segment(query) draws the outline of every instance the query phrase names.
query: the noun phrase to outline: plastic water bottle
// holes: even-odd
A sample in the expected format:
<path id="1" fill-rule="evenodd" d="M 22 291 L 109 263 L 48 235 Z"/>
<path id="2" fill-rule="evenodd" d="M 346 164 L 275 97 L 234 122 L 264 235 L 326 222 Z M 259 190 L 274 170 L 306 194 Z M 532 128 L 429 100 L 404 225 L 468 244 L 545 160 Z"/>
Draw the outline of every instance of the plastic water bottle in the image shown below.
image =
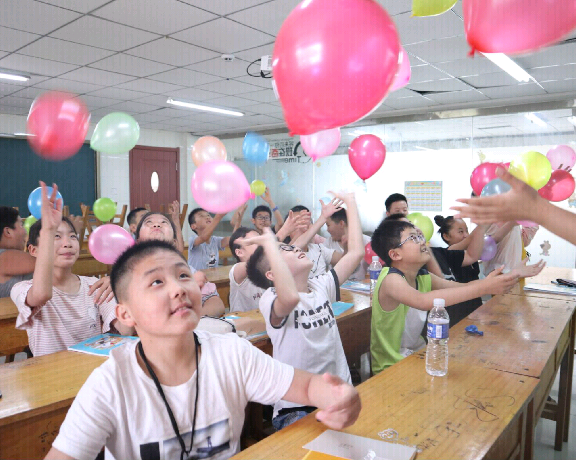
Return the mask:
<path id="1" fill-rule="evenodd" d="M 370 277 L 370 304 L 372 307 L 372 301 L 378 278 L 382 269 L 382 265 L 380 264 L 378 256 L 373 256 L 372 261 L 368 269 Z"/>
<path id="2" fill-rule="evenodd" d="M 445 303 L 444 299 L 434 299 L 433 308 L 428 315 L 427 332 L 428 341 L 426 359 L 426 369 L 427 373 L 433 376 L 445 376 L 448 371 L 448 351 L 449 329 L 449 316 L 445 308 Z"/>

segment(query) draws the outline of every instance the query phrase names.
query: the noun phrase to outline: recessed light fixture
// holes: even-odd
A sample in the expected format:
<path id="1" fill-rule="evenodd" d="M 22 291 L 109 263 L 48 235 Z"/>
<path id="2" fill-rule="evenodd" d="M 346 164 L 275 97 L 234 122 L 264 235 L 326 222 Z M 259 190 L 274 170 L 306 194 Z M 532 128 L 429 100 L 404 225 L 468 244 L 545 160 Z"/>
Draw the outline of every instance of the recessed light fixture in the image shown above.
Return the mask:
<path id="1" fill-rule="evenodd" d="M 8 73 L 4 71 L 0 71 L 0 78 L 3 79 L 11 80 L 16 81 L 26 81 L 30 80 L 30 76 L 25 76 Z"/>
<path id="2" fill-rule="evenodd" d="M 547 124 L 544 120 L 533 113 L 526 113 L 525 116 L 527 119 L 541 127 L 545 127 L 548 125 Z"/>
<path id="3" fill-rule="evenodd" d="M 576 127 L 576 116 L 571 116 L 573 117 L 569 117 L 568 116 L 567 121 Z"/>
<path id="4" fill-rule="evenodd" d="M 483 55 L 518 81 L 521 82 L 528 82 L 533 78 L 526 71 L 510 58 L 506 54 L 500 53 L 482 53 Z"/>
<path id="5" fill-rule="evenodd" d="M 244 113 L 228 109 L 221 108 L 204 105 L 195 103 L 176 100 L 168 97 L 167 103 L 177 106 L 198 110 L 216 113 L 224 115 L 236 116 L 239 117 L 244 116 Z"/>

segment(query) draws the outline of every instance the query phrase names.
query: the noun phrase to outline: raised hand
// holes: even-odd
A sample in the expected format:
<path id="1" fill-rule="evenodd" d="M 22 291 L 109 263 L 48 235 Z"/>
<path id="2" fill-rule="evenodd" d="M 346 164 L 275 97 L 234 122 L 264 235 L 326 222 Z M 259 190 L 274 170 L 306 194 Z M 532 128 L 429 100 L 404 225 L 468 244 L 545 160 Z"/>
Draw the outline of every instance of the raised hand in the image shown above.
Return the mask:
<path id="1" fill-rule="evenodd" d="M 526 265 L 529 259 L 527 258 L 520 263 L 520 265 L 512 270 L 511 273 L 516 274 L 519 278 L 523 278 L 532 277 L 537 275 L 546 267 L 546 262 L 541 259 L 538 263 L 530 265 Z"/>
<path id="2" fill-rule="evenodd" d="M 180 206 L 178 201 L 174 200 L 168 207 L 168 212 L 172 220 L 175 225 L 179 225 L 180 221 Z"/>
<path id="3" fill-rule="evenodd" d="M 269 187 L 266 187 L 265 192 L 262 196 L 262 198 L 266 203 L 270 204 L 270 203 L 272 200 Z"/>
<path id="4" fill-rule="evenodd" d="M 361 403 L 359 395 L 355 388 L 351 385 L 342 381 L 341 379 L 328 373 L 322 375 L 323 382 L 328 386 L 327 390 L 330 394 L 330 399 L 334 402 L 329 406 L 316 414 L 316 418 L 325 425 L 331 429 L 340 430 L 353 424 L 357 419 L 361 410 Z"/>
<path id="5" fill-rule="evenodd" d="M 339 211 L 344 203 L 344 201 L 338 197 L 336 197 L 326 205 L 322 200 L 320 200 L 321 210 L 321 216 L 326 219 L 332 216 L 335 212 Z"/>
<path id="6" fill-rule="evenodd" d="M 42 203 L 41 208 L 42 228 L 55 232 L 62 221 L 62 205 L 63 207 L 62 199 L 57 199 L 58 188 L 56 184 L 53 184 L 53 190 L 52 194 L 49 198 L 46 184 L 40 180 L 40 184 L 42 192 Z"/>
<path id="7" fill-rule="evenodd" d="M 487 293 L 495 295 L 500 294 L 504 294 L 510 291 L 510 290 L 517 282 L 518 278 L 518 274 L 511 272 L 507 274 L 502 273 L 504 266 L 503 266 L 496 269 L 489 274 L 484 281 L 488 284 L 489 288 Z"/>
<path id="8" fill-rule="evenodd" d="M 114 297 L 112 290 L 110 281 L 110 277 L 106 276 L 101 278 L 96 282 L 89 287 L 88 295 L 94 294 L 94 301 L 97 305 L 101 305 L 102 303 L 111 301 Z"/>
<path id="9" fill-rule="evenodd" d="M 270 245 L 277 246 L 278 242 L 273 232 L 267 227 L 263 229 L 263 233 L 257 236 L 248 238 L 238 238 L 236 241 L 243 247 L 250 246 L 248 245 L 256 244 L 261 246 L 265 246 Z"/>

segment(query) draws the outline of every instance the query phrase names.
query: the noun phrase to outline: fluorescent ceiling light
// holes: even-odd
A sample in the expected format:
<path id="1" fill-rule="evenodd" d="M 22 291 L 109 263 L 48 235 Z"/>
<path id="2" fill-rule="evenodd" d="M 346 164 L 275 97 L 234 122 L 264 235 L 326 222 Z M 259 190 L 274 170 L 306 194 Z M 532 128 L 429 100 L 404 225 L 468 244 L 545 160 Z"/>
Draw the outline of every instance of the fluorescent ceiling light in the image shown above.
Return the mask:
<path id="1" fill-rule="evenodd" d="M 9 80 L 20 81 L 27 81 L 31 79 L 29 78 L 31 77 L 12 74 L 1 71 L 0 74 L 0 78 Z"/>
<path id="2" fill-rule="evenodd" d="M 434 151 L 434 149 L 418 146 L 414 147 L 417 149 L 428 151 Z"/>
<path id="3" fill-rule="evenodd" d="M 35 137 L 35 135 L 27 133 L 17 132 L 13 134 L 15 135 L 13 136 L 20 136 L 31 137 Z"/>
<path id="4" fill-rule="evenodd" d="M 576 127 L 576 116 L 571 116 L 573 117 L 569 117 L 568 116 L 567 121 Z"/>
<path id="5" fill-rule="evenodd" d="M 535 114 L 533 113 L 528 113 L 524 115 L 527 119 L 541 127 L 546 127 L 547 125 L 547 123 L 542 119 Z"/>
<path id="6" fill-rule="evenodd" d="M 529 82 L 532 78 L 526 71 L 515 62 L 506 55 L 502 53 L 482 53 L 483 55 L 518 81 L 521 82 Z"/>
<path id="7" fill-rule="evenodd" d="M 166 103 L 177 106 L 204 111 L 217 113 L 225 115 L 236 116 L 240 117 L 245 115 L 244 113 L 232 110 L 203 105 L 195 103 L 187 102 L 176 100 L 169 98 Z"/>

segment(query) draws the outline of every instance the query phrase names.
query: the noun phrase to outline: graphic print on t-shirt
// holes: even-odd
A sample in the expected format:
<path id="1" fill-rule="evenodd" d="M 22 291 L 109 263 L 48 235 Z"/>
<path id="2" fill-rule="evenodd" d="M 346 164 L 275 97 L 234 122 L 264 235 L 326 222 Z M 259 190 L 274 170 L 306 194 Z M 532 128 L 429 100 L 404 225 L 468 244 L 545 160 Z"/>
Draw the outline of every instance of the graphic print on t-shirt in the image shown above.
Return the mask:
<path id="1" fill-rule="evenodd" d="M 216 267 L 217 260 L 216 258 L 216 254 L 214 253 L 210 253 L 209 256 L 209 260 L 207 264 L 208 269 L 209 268 L 213 268 Z"/>
<path id="2" fill-rule="evenodd" d="M 302 327 L 305 329 L 317 328 L 326 325 L 331 328 L 335 323 L 335 317 L 330 302 L 327 300 L 324 304 L 314 309 L 307 309 L 299 308 L 301 304 L 298 305 L 294 310 L 294 325 L 295 329 Z"/>

